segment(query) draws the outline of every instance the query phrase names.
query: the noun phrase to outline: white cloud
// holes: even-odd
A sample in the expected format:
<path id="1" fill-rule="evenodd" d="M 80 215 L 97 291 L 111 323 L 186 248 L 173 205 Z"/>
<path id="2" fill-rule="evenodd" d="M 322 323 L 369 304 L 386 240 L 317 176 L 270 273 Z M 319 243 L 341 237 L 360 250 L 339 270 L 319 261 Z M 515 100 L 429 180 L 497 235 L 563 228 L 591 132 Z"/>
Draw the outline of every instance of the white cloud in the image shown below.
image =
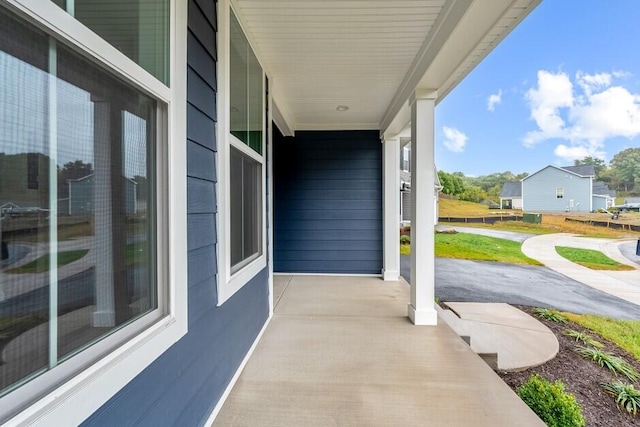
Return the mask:
<path id="1" fill-rule="evenodd" d="M 583 90 L 587 97 L 591 96 L 594 90 L 603 89 L 610 86 L 612 81 L 612 75 L 608 73 L 600 73 L 591 75 L 583 73 L 582 71 L 578 71 L 576 75 L 576 80 L 578 84 Z"/>
<path id="2" fill-rule="evenodd" d="M 560 159 L 573 160 L 589 156 L 605 158 L 605 143 L 608 139 L 619 137 L 633 138 L 640 135 L 640 94 L 632 94 L 626 88 L 614 84 L 614 79 L 628 77 L 628 73 L 623 71 L 589 74 L 579 71 L 575 77 L 575 84 L 565 72 L 552 73 L 541 69 L 538 73 L 537 87 L 528 90 L 525 97 L 531 110 L 531 117 L 537 125 L 537 129 L 527 133 L 523 139 L 524 145 L 530 147 L 540 142 L 551 139 L 560 139 L 566 142 L 558 144 L 554 152 Z"/>
<path id="3" fill-rule="evenodd" d="M 496 94 L 492 94 L 488 97 L 487 102 L 487 106 L 488 110 L 492 112 L 495 110 L 495 106 L 501 103 L 502 94 L 502 90 L 500 88 Z"/>
<path id="4" fill-rule="evenodd" d="M 539 130 L 527 133 L 524 139 L 525 146 L 532 146 L 541 141 L 552 138 L 563 138 L 565 134 L 565 122 L 558 112 L 562 108 L 570 107 L 574 102 L 572 84 L 567 75 L 563 73 L 553 74 L 543 70 L 538 71 L 538 89 L 532 88 L 527 92 L 525 96 L 531 108 L 531 118 L 535 121 L 538 126 Z"/>
<path id="5" fill-rule="evenodd" d="M 579 160 L 584 158 L 588 156 L 604 159 L 605 153 L 601 151 L 596 147 L 582 146 L 568 146 L 564 144 L 560 144 L 555 148 L 554 153 L 555 155 L 560 158 L 568 161 Z"/>
<path id="6" fill-rule="evenodd" d="M 463 152 L 467 142 L 468 138 L 465 134 L 454 128 L 444 126 L 443 130 L 445 137 L 444 146 L 451 151 L 456 152 Z"/>

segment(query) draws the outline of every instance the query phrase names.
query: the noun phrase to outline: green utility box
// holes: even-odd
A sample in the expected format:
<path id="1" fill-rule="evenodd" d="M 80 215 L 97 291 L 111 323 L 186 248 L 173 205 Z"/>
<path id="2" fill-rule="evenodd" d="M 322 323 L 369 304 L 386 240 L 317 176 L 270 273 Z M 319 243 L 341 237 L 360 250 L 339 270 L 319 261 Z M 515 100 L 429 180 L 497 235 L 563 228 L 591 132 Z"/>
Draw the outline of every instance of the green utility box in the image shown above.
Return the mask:
<path id="1" fill-rule="evenodd" d="M 527 223 L 540 224 L 541 224 L 542 220 L 542 214 L 538 213 L 524 213 L 523 216 L 523 222 Z"/>

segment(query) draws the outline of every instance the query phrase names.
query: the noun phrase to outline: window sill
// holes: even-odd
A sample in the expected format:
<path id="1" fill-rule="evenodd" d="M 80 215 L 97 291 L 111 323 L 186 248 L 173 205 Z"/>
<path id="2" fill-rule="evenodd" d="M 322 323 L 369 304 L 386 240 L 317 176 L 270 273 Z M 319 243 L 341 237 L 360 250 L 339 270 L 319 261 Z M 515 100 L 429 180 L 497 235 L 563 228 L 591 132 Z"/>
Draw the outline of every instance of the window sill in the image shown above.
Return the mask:
<path id="1" fill-rule="evenodd" d="M 159 356 L 187 333 L 186 322 L 172 317 L 165 317 L 88 368 L 8 421 L 13 425 L 78 425 L 104 404 L 130 381 L 147 367 Z"/>
<path id="2" fill-rule="evenodd" d="M 266 256 L 263 254 L 250 263 L 241 270 L 235 273 L 224 283 L 218 283 L 218 299 L 217 306 L 220 306 L 230 298 L 260 272 L 266 267 Z"/>

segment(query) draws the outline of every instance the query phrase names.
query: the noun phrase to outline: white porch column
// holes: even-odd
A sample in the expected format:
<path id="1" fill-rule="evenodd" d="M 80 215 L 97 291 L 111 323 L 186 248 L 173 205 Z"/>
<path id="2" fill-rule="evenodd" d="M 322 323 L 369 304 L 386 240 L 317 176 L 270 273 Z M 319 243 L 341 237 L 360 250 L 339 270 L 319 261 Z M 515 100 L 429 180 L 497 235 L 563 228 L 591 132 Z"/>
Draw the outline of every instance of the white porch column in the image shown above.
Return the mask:
<path id="1" fill-rule="evenodd" d="M 437 93 L 433 91 L 416 90 L 410 99 L 412 115 L 411 120 L 411 201 L 411 291 L 408 315 L 415 325 L 437 325 L 437 313 L 434 306 L 435 266 L 434 234 L 435 210 L 434 134 L 434 112 Z"/>
<path id="2" fill-rule="evenodd" d="M 383 248 L 383 268 L 382 272 L 383 280 L 388 281 L 398 281 L 400 273 L 400 243 L 399 239 L 400 213 L 400 193 L 399 188 L 400 182 L 399 147 L 399 137 L 385 138 L 383 142 Z"/>

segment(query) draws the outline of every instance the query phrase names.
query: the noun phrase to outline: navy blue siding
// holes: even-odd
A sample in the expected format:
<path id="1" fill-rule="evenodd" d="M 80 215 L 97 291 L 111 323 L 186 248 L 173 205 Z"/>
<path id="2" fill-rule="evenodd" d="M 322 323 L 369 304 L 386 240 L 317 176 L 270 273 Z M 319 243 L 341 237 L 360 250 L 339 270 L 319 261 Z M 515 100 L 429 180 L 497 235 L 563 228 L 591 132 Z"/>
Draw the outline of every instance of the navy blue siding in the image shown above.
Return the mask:
<path id="1" fill-rule="evenodd" d="M 274 270 L 279 272 L 346 273 L 379 274 L 382 268 L 382 149 L 378 131 L 298 131 L 295 137 L 284 137 L 274 129 Z"/>
<path id="2" fill-rule="evenodd" d="M 214 1 L 190 0 L 189 5 L 187 140 L 185 147 L 188 159 L 187 195 L 188 231 L 188 334 L 154 362 L 85 422 L 86 426 L 191 426 L 202 425 L 219 399 L 268 317 L 268 272 L 266 268 L 220 307 L 216 307 L 217 267 L 216 263 L 217 235 L 216 225 L 217 203 L 215 188 L 217 177 L 215 158 L 217 147 L 215 136 L 216 53 L 215 48 L 216 11 Z"/>

